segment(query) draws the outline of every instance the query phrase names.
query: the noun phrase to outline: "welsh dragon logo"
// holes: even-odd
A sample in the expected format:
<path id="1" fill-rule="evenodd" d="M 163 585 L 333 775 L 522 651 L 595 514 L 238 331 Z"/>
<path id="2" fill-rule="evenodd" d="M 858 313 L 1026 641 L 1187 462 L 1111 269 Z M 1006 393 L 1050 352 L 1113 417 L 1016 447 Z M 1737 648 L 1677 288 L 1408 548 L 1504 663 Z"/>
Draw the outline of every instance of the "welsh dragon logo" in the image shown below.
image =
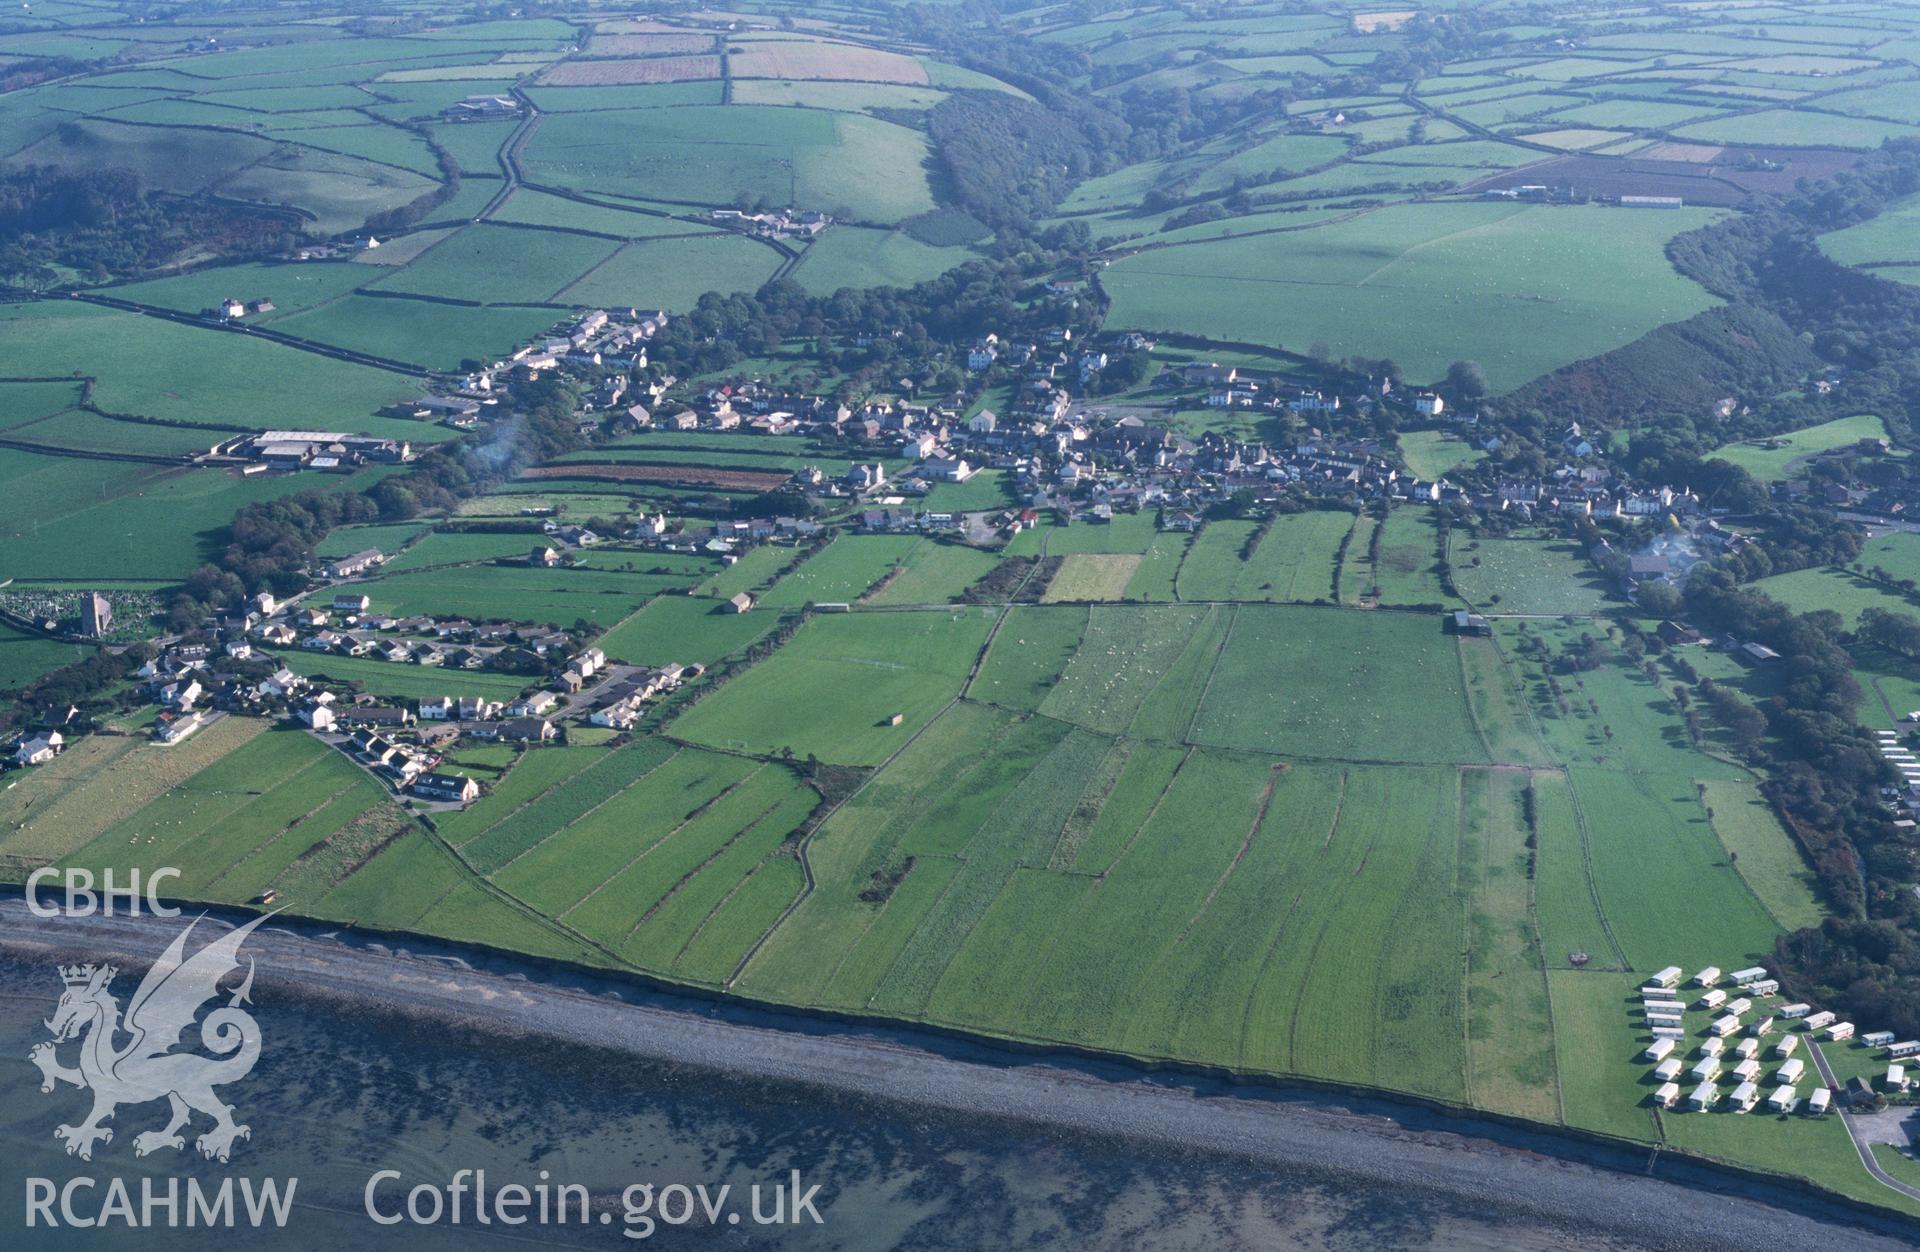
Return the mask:
<path id="1" fill-rule="evenodd" d="M 227 1163 L 235 1140 L 250 1137 L 250 1127 L 234 1122 L 232 1107 L 220 1099 L 214 1089 L 246 1077 L 258 1060 L 262 1038 L 254 1017 L 240 1006 L 249 1003 L 253 974 L 250 958 L 244 980 L 200 1022 L 200 1042 L 214 1057 L 174 1051 L 204 1004 L 220 994 L 218 984 L 240 966 L 236 952 L 263 916 L 229 932 L 186 957 L 186 943 L 199 919 L 182 930 L 142 979 L 122 1016 L 118 1001 L 109 989 L 117 968 L 91 964 L 59 967 L 65 990 L 46 1026 L 55 1039 L 35 1045 L 28 1057 L 43 1073 L 42 1092 L 52 1092 L 61 1081 L 93 1092 L 92 1112 L 80 1125 L 60 1125 L 54 1132 L 72 1156 L 91 1161 L 95 1145 L 111 1141 L 114 1132 L 104 1125 L 121 1105 L 167 1099 L 171 1115 L 165 1127 L 134 1136 L 135 1155 L 185 1147 L 182 1131 L 196 1111 L 214 1118 L 215 1125 L 195 1141 L 203 1156 Z M 58 1045 L 81 1038 L 77 1069 L 61 1065 L 56 1052 Z"/>

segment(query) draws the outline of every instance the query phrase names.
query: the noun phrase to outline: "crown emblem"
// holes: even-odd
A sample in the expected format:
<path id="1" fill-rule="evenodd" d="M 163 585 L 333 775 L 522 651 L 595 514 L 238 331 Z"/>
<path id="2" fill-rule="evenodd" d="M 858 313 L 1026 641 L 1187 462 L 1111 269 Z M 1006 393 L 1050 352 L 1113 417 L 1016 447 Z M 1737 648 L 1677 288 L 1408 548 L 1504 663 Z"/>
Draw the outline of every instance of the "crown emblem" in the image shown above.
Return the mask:
<path id="1" fill-rule="evenodd" d="M 83 986 L 88 984 L 100 967 L 91 963 L 68 966 L 63 965 L 58 967 L 60 977 L 66 986 Z M 109 966 L 106 972 L 106 978 L 110 980 L 115 971 Z"/>

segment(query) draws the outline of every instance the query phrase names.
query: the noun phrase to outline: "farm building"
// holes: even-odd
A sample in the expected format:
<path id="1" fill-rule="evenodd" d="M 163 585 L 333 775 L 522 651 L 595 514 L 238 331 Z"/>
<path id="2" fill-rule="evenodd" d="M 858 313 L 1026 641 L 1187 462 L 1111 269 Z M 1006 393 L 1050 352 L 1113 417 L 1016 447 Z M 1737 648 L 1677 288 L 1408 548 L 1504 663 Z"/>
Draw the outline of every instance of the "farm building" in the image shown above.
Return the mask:
<path id="1" fill-rule="evenodd" d="M 1700 987 L 1712 987 L 1719 982 L 1722 976 L 1722 972 L 1718 967 L 1708 966 L 1699 971 L 1695 976 L 1694 980 Z"/>
<path id="2" fill-rule="evenodd" d="M 1677 966 L 1668 966 L 1655 974 L 1651 980 L 1651 985 L 1671 990 L 1679 985 L 1682 975 L 1682 969 Z"/>
<path id="3" fill-rule="evenodd" d="M 1776 1081 L 1785 1084 L 1795 1083 L 1804 1071 L 1805 1062 L 1798 1058 L 1794 1058 L 1784 1063 L 1776 1073 Z"/>
<path id="4" fill-rule="evenodd" d="M 1776 1088 L 1767 1098 L 1767 1103 L 1770 1111 L 1782 1113 L 1790 1112 L 1797 1101 L 1795 1089 L 1792 1085 L 1783 1085 Z"/>
<path id="5" fill-rule="evenodd" d="M 1823 1087 L 1814 1089 L 1810 1095 L 1805 1111 L 1811 1116 L 1822 1116 L 1828 1112 L 1831 1102 L 1831 1093 L 1829 1089 Z"/>
<path id="6" fill-rule="evenodd" d="M 745 614 L 753 608 L 754 602 L 751 596 L 744 592 L 735 595 L 726 602 L 726 611 L 735 614 Z"/>
<path id="7" fill-rule="evenodd" d="M 1742 1082 L 1735 1089 L 1728 1099 L 1736 1112 L 1750 1112 L 1759 1100 L 1759 1091 L 1756 1085 L 1751 1082 Z"/>
<path id="8" fill-rule="evenodd" d="M 1493 633 L 1490 621 L 1484 616 L 1461 610 L 1451 614 L 1451 623 L 1453 634 L 1472 637 L 1489 637 Z"/>
<path id="9" fill-rule="evenodd" d="M 1705 1111 L 1712 1108 L 1719 1100 L 1718 1088 L 1711 1081 L 1703 1081 L 1694 1090 L 1688 1098 L 1688 1109 L 1695 1111 Z"/>

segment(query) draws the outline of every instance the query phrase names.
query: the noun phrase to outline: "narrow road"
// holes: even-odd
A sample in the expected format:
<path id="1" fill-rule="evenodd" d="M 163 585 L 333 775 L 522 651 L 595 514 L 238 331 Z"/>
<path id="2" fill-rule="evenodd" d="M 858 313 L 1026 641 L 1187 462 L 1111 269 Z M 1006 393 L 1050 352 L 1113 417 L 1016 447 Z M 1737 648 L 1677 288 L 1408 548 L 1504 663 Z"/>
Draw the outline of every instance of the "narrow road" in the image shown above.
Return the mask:
<path id="1" fill-rule="evenodd" d="M 1920 1200 L 1920 1189 L 1909 1185 L 1893 1177 L 1880 1167 L 1871 1149 L 1871 1142 L 1844 1107 L 1844 1093 L 1818 1044 L 1809 1040 L 1809 1047 L 1824 1081 L 1833 1094 L 1834 1104 L 1856 1152 L 1867 1172 L 1878 1181 L 1893 1190 L 1914 1200 Z"/>

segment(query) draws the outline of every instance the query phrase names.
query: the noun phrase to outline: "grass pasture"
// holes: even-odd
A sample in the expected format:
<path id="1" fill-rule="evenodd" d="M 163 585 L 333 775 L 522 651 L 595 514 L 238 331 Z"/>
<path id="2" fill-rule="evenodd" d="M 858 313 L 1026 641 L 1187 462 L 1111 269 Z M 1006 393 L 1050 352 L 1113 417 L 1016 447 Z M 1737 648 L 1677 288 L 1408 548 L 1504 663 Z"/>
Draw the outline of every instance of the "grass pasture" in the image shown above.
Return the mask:
<path id="1" fill-rule="evenodd" d="M 1136 254 L 1115 262 L 1101 278 L 1114 303 L 1108 325 L 1297 347 L 1318 340 L 1396 359 L 1413 378 L 1437 379 L 1461 353 L 1460 334 L 1469 335 L 1496 391 L 1509 389 L 1558 366 L 1622 345 L 1664 322 L 1683 319 L 1713 305 L 1711 296 L 1673 271 L 1662 250 L 1673 235 L 1713 220 L 1705 210 L 1636 215 L 1605 209 L 1456 203 L 1403 206 L 1299 232 L 1200 243 Z M 1605 271 L 1623 279 L 1614 296 L 1586 282 L 1584 275 Z M 1303 286 L 1316 289 L 1312 301 L 1293 298 Z"/>
<path id="2" fill-rule="evenodd" d="M 1886 439 L 1887 433 L 1883 420 L 1873 415 L 1860 415 L 1832 421 L 1763 439 L 1742 441 L 1723 446 L 1710 454 L 1712 458 L 1738 465 L 1763 482 L 1784 482 L 1803 469 L 1807 462 L 1823 453 L 1867 440 Z"/>
<path id="3" fill-rule="evenodd" d="M 677 738 L 722 749 L 775 753 L 788 749 L 838 764 L 873 765 L 883 761 L 958 694 L 986 636 L 990 621 L 979 609 L 907 613 L 860 613 L 809 620 L 775 655 L 727 682 L 673 721 L 667 729 Z M 898 713 L 901 725 L 887 724 Z"/>

